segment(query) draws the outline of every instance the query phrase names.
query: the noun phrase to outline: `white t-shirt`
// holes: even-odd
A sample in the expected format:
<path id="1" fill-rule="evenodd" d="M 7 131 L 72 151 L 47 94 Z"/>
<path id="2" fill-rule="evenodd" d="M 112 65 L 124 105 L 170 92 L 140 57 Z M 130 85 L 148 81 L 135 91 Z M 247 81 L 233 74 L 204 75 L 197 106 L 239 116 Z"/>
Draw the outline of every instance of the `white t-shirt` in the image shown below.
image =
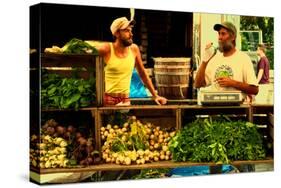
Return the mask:
<path id="1" fill-rule="evenodd" d="M 228 57 L 224 57 L 222 53 L 218 53 L 211 59 L 206 68 L 205 73 L 205 77 L 206 85 L 209 86 L 211 85 L 214 88 L 218 90 L 236 90 L 235 88 L 227 87 L 222 88 L 215 82 L 216 78 L 225 76 L 229 77 L 234 80 L 249 84 L 258 86 L 257 80 L 256 77 L 254 70 L 253 65 L 249 56 L 245 53 L 238 50 L 236 50 L 236 52 L 232 55 Z"/>

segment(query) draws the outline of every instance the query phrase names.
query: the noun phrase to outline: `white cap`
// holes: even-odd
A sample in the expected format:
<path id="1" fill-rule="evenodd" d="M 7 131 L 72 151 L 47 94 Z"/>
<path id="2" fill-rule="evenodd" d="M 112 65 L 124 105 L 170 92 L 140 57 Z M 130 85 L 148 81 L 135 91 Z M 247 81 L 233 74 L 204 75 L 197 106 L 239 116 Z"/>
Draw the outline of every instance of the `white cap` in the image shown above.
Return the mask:
<path id="1" fill-rule="evenodd" d="M 125 29 L 130 25 L 134 25 L 135 23 L 135 21 L 134 20 L 130 20 L 130 21 L 125 17 L 122 17 L 115 19 L 112 23 L 110 27 L 110 29 L 113 35 L 120 29 Z"/>

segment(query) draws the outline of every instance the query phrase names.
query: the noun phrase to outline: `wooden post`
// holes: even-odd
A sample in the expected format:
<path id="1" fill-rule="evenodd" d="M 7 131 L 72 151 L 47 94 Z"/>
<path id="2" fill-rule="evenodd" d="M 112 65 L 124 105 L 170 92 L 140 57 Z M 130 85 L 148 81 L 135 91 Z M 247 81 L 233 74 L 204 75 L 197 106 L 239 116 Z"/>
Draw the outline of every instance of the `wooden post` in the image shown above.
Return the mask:
<path id="1" fill-rule="evenodd" d="M 100 132 L 102 123 L 101 118 L 102 120 L 101 116 L 101 112 L 97 109 L 91 111 L 92 113 L 92 117 L 95 117 L 95 146 L 96 150 L 100 151 L 101 153 L 101 138 L 100 134 L 101 136 Z"/>
<path id="2" fill-rule="evenodd" d="M 96 88 L 97 106 L 103 106 L 103 102 L 104 86 L 104 67 L 102 58 L 98 56 L 95 57 L 96 71 Z"/>
<path id="3" fill-rule="evenodd" d="M 248 108 L 246 108 L 246 113 L 248 117 L 248 121 L 253 123 L 253 106 L 251 105 L 250 104 Z"/>
<path id="4" fill-rule="evenodd" d="M 181 112 L 182 112 L 180 108 L 177 108 L 176 111 L 176 130 L 180 130 L 182 127 L 182 119 Z"/>

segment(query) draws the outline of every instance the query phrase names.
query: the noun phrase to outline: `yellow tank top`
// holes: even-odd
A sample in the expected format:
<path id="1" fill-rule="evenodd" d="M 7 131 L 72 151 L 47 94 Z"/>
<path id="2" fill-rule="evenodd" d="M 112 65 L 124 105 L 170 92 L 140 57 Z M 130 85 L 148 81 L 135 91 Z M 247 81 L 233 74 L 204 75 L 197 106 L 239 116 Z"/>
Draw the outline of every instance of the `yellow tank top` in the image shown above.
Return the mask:
<path id="1" fill-rule="evenodd" d="M 105 92 L 108 93 L 114 93 L 129 94 L 132 74 L 135 63 L 135 58 L 130 47 L 129 48 L 128 54 L 126 57 L 122 58 L 117 57 L 114 50 L 113 45 L 114 44 L 110 43 L 111 53 L 110 57 L 105 67 Z"/>

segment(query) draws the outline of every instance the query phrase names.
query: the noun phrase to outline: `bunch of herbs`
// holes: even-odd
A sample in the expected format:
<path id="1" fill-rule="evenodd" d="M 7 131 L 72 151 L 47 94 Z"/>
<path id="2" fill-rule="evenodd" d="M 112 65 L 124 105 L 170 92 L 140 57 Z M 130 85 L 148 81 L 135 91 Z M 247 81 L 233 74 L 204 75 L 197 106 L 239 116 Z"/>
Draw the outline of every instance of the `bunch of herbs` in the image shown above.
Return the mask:
<path id="1" fill-rule="evenodd" d="M 211 118 L 204 119 L 198 119 L 193 122 L 188 124 L 181 130 L 177 134 L 169 143 L 169 148 L 172 153 L 173 160 L 176 161 L 210 162 L 222 163 L 226 164 L 235 160 L 256 160 L 265 158 L 265 151 L 263 144 L 262 136 L 258 133 L 257 126 L 249 122 L 241 121 L 233 121 L 223 118 L 215 120 Z"/>

